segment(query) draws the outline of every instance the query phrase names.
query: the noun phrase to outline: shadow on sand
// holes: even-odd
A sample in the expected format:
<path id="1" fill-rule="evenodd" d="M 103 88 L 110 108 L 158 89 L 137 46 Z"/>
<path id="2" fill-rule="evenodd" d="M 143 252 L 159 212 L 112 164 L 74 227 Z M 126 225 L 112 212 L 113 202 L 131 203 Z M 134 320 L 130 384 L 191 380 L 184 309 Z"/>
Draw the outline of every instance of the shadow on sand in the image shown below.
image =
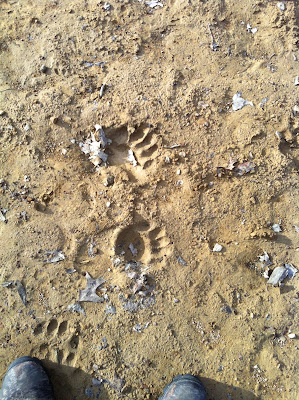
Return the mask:
<path id="1" fill-rule="evenodd" d="M 92 386 L 92 376 L 77 368 L 72 367 L 51 362 L 47 360 L 43 360 L 43 363 L 49 373 L 54 389 L 55 398 L 58 400 L 62 399 L 67 400 L 99 399 L 100 400 L 113 400 L 119 398 L 132 398 L 128 392 L 120 394 L 109 395 L 103 383 L 100 387 Z M 260 399 L 251 392 L 247 390 L 218 382 L 212 379 L 200 377 L 201 380 L 206 388 L 208 400 L 257 400 Z M 156 397 L 149 397 L 153 400 L 157 400 Z"/>

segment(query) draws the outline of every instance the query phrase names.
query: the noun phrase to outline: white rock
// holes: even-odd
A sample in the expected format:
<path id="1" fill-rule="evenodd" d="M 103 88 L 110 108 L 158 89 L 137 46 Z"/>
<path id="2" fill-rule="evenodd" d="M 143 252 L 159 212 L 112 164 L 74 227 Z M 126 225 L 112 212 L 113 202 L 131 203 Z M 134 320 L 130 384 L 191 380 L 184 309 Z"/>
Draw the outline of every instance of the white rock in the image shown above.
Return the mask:
<path id="1" fill-rule="evenodd" d="M 279 266 L 274 269 L 267 283 L 269 284 L 276 285 L 283 281 L 288 275 L 288 271 L 285 267 L 281 266 Z"/>
<path id="2" fill-rule="evenodd" d="M 273 224 L 272 229 L 274 232 L 278 233 L 282 231 L 280 225 L 278 224 Z"/>
<path id="3" fill-rule="evenodd" d="M 151 8 L 163 7 L 163 4 L 157 0 L 148 0 L 150 1 L 145 1 L 145 4 Z"/>
<path id="4" fill-rule="evenodd" d="M 135 167 L 137 166 L 137 161 L 134 154 L 132 150 L 130 149 L 128 152 L 128 158 L 127 156 L 128 161 L 132 163 L 134 168 Z"/>
<path id="5" fill-rule="evenodd" d="M 283 2 L 279 2 L 278 1 L 277 6 L 281 11 L 285 11 L 286 7 L 285 3 Z"/>
<path id="6" fill-rule="evenodd" d="M 253 103 L 242 98 L 241 95 L 242 94 L 241 92 L 237 92 L 233 97 L 232 102 L 232 107 L 234 111 L 242 109 L 244 106 L 249 105 L 253 106 Z"/>
<path id="7" fill-rule="evenodd" d="M 296 334 L 295 333 L 292 333 L 288 334 L 288 337 L 291 339 L 295 339 L 296 338 Z"/>
<path id="8" fill-rule="evenodd" d="M 221 252 L 223 248 L 223 246 L 217 243 L 214 245 L 214 247 L 212 251 L 215 252 Z"/>

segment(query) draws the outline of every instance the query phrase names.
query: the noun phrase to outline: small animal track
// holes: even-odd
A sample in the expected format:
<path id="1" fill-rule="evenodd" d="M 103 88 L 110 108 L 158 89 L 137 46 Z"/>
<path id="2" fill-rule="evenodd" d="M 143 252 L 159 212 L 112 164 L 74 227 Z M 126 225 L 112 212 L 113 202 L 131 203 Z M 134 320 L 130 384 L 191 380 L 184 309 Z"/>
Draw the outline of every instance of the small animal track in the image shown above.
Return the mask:
<path id="1" fill-rule="evenodd" d="M 110 165 L 118 165 L 129 164 L 128 157 L 128 150 L 132 150 L 136 159 L 138 164 L 136 170 L 140 169 L 145 170 L 151 166 L 160 154 L 160 150 L 159 150 L 161 142 L 160 137 L 154 133 L 154 129 L 145 124 L 141 124 L 137 129 L 124 127 L 111 131 L 107 130 L 107 136 L 113 141 L 106 153 L 110 152 L 108 160 Z"/>
<path id="2" fill-rule="evenodd" d="M 69 329 L 69 325 L 68 321 L 64 321 L 60 322 L 55 319 L 51 319 L 46 326 L 41 323 L 36 326 L 33 331 L 34 336 L 41 336 L 44 332 L 44 338 L 45 342 L 38 346 L 38 353 L 42 358 L 49 359 L 54 362 L 65 364 L 72 366 L 76 364 L 80 348 L 80 337 L 76 328 Z M 33 356 L 37 350 L 33 348 L 32 354 Z"/>
<path id="3" fill-rule="evenodd" d="M 117 231 L 114 242 L 115 254 L 123 256 L 126 261 L 134 260 L 135 261 L 140 261 L 145 264 L 161 262 L 162 260 L 167 258 L 172 252 L 172 247 L 169 239 L 166 234 L 165 229 L 150 224 L 144 220 L 141 221 Z"/>

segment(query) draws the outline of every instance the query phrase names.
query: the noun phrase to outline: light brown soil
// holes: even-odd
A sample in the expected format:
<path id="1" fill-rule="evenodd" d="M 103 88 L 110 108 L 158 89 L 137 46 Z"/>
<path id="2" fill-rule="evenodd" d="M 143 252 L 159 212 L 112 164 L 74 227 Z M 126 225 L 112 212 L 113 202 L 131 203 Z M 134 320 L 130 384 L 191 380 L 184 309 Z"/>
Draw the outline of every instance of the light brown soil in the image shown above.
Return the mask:
<path id="1" fill-rule="evenodd" d="M 298 268 L 298 234 L 293 225 L 299 225 L 296 203 L 298 199 L 297 182 L 299 113 L 293 111 L 298 101 L 298 87 L 293 84 L 299 72 L 297 1 L 286 1 L 286 11 L 279 10 L 275 1 L 221 0 L 161 0 L 165 7 L 151 10 L 142 0 L 108 1 L 112 8 L 105 12 L 103 0 L 62 1 L 1 1 L 1 115 L 0 152 L 0 210 L 6 209 L 7 223 L 0 221 L 0 250 L 1 282 L 20 280 L 26 289 L 28 304 L 24 306 L 15 287 L 0 287 L 0 363 L 2 376 L 11 361 L 21 355 L 30 355 L 45 359 L 53 377 L 57 399 L 88 399 L 89 387 L 96 397 L 99 388 L 92 386 L 92 377 L 110 381 L 101 386 L 100 399 L 157 399 L 165 386 L 176 374 L 191 373 L 201 376 L 210 399 L 298 399 L 298 318 L 298 277 L 284 281 L 281 287 L 272 287 L 261 274 L 258 257 L 266 250 L 273 264 L 270 269 L 289 262 Z M 94 124 L 101 124 L 111 143 L 107 150 L 109 165 L 96 170 L 79 146 L 94 130 Z M 86 285 L 85 272 L 95 278 L 102 277 L 107 280 L 97 293 L 105 296 L 104 303 L 81 303 L 86 315 L 68 310 L 68 305 L 76 303 Z M 226 167 L 231 157 L 254 163 L 254 170 L 241 176 L 217 167 Z M 146 268 L 147 291 L 127 275 L 124 261 L 139 261 L 138 276 Z M 232 111 L 232 96 L 239 91 L 255 105 Z M 46 263 L 46 252 L 60 249 L 66 255 L 65 261 Z M 134 151 L 139 166 L 134 167 L 127 160 L 128 149 Z M 144 304 L 134 313 L 125 308 L 129 305 L 142 300 Z M 219 50 L 212 51 L 208 24 Z M 114 176 L 114 185 L 104 186 L 108 176 Z M 220 253 L 212 251 L 216 242 L 224 247 Z M 275 233 L 271 227 L 279 223 L 283 232 Z M 128 248 L 131 242 L 137 251 L 134 257 Z M 254 34 L 246 29 L 248 23 L 258 31 Z M 112 304 L 117 314 L 105 313 Z M 89 67 L 86 62 L 106 62 Z M 290 333 L 297 333 L 297 339 L 288 338 Z M 87 252 L 94 243 L 92 258 Z M 101 98 L 100 89 L 104 83 L 105 89 Z M 263 97 L 269 100 L 261 107 Z M 170 150 L 175 143 L 182 146 Z"/>

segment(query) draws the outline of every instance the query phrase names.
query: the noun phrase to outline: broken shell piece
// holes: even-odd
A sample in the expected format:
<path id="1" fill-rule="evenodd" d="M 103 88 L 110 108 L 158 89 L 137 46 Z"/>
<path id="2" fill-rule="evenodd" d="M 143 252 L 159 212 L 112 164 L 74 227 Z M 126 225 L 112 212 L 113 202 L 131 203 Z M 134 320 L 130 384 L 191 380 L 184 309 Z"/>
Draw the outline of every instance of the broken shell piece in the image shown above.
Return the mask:
<path id="1" fill-rule="evenodd" d="M 131 242 L 128 247 L 129 247 L 129 249 L 134 257 L 137 256 L 138 252 L 139 251 L 135 248 L 134 247 L 134 246 Z"/>
<path id="2" fill-rule="evenodd" d="M 212 251 L 215 252 L 221 252 L 223 248 L 223 246 L 217 243 L 214 245 L 214 246 Z"/>
<path id="3" fill-rule="evenodd" d="M 90 154 L 89 158 L 93 164 L 97 167 L 103 162 L 106 163 L 108 159 L 108 155 L 103 152 L 104 148 L 105 150 L 106 145 L 111 143 L 111 140 L 107 139 L 101 125 L 95 125 L 96 132 L 98 139 L 96 139 L 95 134 L 91 133 L 91 138 L 86 139 L 84 143 L 79 143 L 81 150 L 85 154 Z"/>
<path id="4" fill-rule="evenodd" d="M 234 111 L 242 109 L 244 106 L 249 105 L 253 106 L 253 103 L 242 98 L 241 95 L 242 94 L 241 92 L 237 92 L 233 97 L 232 102 L 232 107 Z"/>
<path id="5" fill-rule="evenodd" d="M 289 333 L 288 336 L 290 339 L 295 339 L 296 338 L 296 334 L 294 333 Z"/>
<path id="6" fill-rule="evenodd" d="M 26 306 L 27 304 L 26 290 L 22 283 L 18 280 L 14 282 L 16 283 L 15 284 L 19 295 L 24 305 Z"/>
<path id="7" fill-rule="evenodd" d="M 269 284 L 276 285 L 282 282 L 288 275 L 288 271 L 285 267 L 281 266 L 280 267 L 276 267 L 273 271 L 267 283 Z"/>
<path id="8" fill-rule="evenodd" d="M 282 231 L 280 225 L 278 224 L 273 224 L 272 226 L 272 230 L 277 233 L 281 232 Z"/>
<path id="9" fill-rule="evenodd" d="M 187 262 L 180 256 L 177 256 L 176 258 L 179 263 L 183 266 L 188 266 Z"/>
<path id="10" fill-rule="evenodd" d="M 269 256 L 265 250 L 264 253 L 264 254 L 260 256 L 258 256 L 259 259 L 261 263 L 261 267 L 264 268 L 266 266 L 272 265 L 272 261 L 271 263 Z"/>
<path id="11" fill-rule="evenodd" d="M 281 11 L 285 11 L 286 7 L 285 3 L 283 2 L 279 2 L 278 1 L 277 6 Z"/>
<path id="12" fill-rule="evenodd" d="M 106 282 L 106 280 L 102 278 L 94 279 L 88 274 L 90 273 L 86 273 L 85 277 L 87 282 L 87 286 L 85 290 L 80 290 L 79 295 L 79 301 L 83 301 L 90 302 L 99 303 L 104 301 L 104 299 L 98 296 L 96 293 L 97 288 L 105 282 Z"/>
<path id="13" fill-rule="evenodd" d="M 4 212 L 3 214 L 0 210 L 0 221 L 4 222 L 8 222 L 7 221 L 5 217 Z"/>
<path id="14" fill-rule="evenodd" d="M 130 149 L 128 152 L 128 158 L 127 156 L 128 161 L 132 163 L 134 168 L 135 167 L 137 166 L 137 161 L 134 154 L 132 150 Z"/>
<path id="15" fill-rule="evenodd" d="M 255 164 L 253 162 L 249 161 L 243 163 L 238 165 L 238 166 L 235 170 L 236 174 L 240 176 L 244 175 L 245 174 L 250 172 L 254 172 Z"/>
<path id="16" fill-rule="evenodd" d="M 252 28 L 250 24 L 248 22 L 247 27 L 247 31 L 252 33 L 255 34 L 256 33 L 258 29 L 256 28 Z"/>
<path id="17" fill-rule="evenodd" d="M 280 141 L 282 138 L 282 136 L 280 132 L 276 131 L 275 134 Z"/>
<path id="18" fill-rule="evenodd" d="M 44 262 L 51 263 L 55 263 L 61 261 L 65 259 L 65 256 L 63 252 L 59 250 L 56 250 L 52 251 L 48 251 L 46 252 L 47 260 Z"/>
<path id="19" fill-rule="evenodd" d="M 292 264 L 285 264 L 285 268 L 287 269 L 288 273 L 288 278 L 293 279 L 298 271 Z"/>
<path id="20" fill-rule="evenodd" d="M 156 9 L 158 7 L 163 7 L 163 3 L 162 3 L 157 0 L 147 0 L 149 1 L 145 1 L 145 4 L 151 8 Z"/>
<path id="21" fill-rule="evenodd" d="M 299 85 L 299 76 L 296 76 L 295 79 L 294 85 L 296 86 Z"/>
<path id="22" fill-rule="evenodd" d="M 98 141 L 100 141 L 103 149 L 105 149 L 108 143 L 109 146 L 112 142 L 112 140 L 107 138 L 103 130 L 101 125 L 97 124 L 93 127 L 95 127 L 97 135 L 98 135 Z"/>

